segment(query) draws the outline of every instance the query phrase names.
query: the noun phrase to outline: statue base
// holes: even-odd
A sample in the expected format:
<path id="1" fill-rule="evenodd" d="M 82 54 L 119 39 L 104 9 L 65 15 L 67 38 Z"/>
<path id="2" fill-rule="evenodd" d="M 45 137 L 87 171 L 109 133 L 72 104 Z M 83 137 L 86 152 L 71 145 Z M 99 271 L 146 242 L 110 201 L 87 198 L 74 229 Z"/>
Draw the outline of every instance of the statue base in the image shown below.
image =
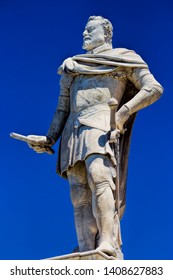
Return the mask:
<path id="1" fill-rule="evenodd" d="M 107 255 L 107 254 L 102 252 L 98 250 L 95 250 L 91 251 L 73 253 L 69 254 L 55 257 L 49 258 L 47 259 L 50 260 L 123 260 L 123 254 L 121 253 L 118 254 L 116 258 L 112 256 Z"/>

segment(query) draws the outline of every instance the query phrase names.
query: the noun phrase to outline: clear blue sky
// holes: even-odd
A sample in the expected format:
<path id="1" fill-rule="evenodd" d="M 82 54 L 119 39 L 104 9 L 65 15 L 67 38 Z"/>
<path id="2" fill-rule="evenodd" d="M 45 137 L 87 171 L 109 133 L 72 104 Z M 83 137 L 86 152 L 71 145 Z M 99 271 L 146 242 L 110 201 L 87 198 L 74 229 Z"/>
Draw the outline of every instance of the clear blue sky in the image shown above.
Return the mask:
<path id="1" fill-rule="evenodd" d="M 112 0 L 100 1 L 89 0 L 85 1 L 29 0 L 0 0 L 0 36 L 1 40 L 0 49 L 1 72 L 0 77 L 1 106 L 0 141 L 1 158 L 0 163 L 1 182 L 0 195 L 0 259 L 40 259 L 70 253 L 77 244 L 73 218 L 73 210 L 70 200 L 68 182 L 55 173 L 58 144 L 55 146 L 56 154 L 52 156 L 45 154 L 40 155 L 35 153 L 24 143 L 14 140 L 9 137 L 10 132 L 14 131 L 25 135 L 32 134 L 44 135 L 47 131 L 56 107 L 59 91 L 59 77 L 56 73 L 58 66 L 69 56 L 82 53 L 82 33 L 87 20 L 90 15 L 101 15 L 111 20 L 114 27 L 113 47 L 124 47 L 135 50 L 149 65 L 151 71 L 164 88 L 164 94 L 159 101 L 139 113 L 134 127 L 130 154 L 127 193 L 127 205 L 126 212 L 122 221 L 123 249 L 126 259 L 173 259 L 173 185 L 172 172 L 173 150 L 172 145 L 173 127 L 172 123 L 173 101 L 173 81 L 172 76 L 173 52 L 173 4 L 171 0 L 150 1 L 128 0 L 120 1 Z"/>

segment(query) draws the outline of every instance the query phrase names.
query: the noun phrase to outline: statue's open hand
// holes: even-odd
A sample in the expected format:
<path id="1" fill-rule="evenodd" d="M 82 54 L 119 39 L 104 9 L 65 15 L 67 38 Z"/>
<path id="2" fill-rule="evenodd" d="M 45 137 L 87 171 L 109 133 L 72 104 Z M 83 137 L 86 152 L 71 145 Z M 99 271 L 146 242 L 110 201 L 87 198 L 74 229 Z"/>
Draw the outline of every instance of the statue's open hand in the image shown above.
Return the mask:
<path id="1" fill-rule="evenodd" d="M 53 144 L 49 137 L 43 136 L 33 135 L 29 135 L 27 136 L 28 142 L 28 146 L 34 150 L 35 152 L 40 153 L 45 153 L 45 152 L 49 154 L 54 154 L 54 150 L 51 147 L 54 143 Z"/>

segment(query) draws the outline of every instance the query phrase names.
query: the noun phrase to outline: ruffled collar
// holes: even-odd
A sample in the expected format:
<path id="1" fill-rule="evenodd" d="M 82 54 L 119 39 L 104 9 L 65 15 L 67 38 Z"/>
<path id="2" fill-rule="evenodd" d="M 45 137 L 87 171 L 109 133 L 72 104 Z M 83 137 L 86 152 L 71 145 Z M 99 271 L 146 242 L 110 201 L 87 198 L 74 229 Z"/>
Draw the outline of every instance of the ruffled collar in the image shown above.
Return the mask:
<path id="1" fill-rule="evenodd" d="M 112 45 L 110 44 L 105 43 L 105 44 L 102 45 L 92 50 L 87 52 L 87 54 L 95 54 L 107 51 L 112 49 Z"/>

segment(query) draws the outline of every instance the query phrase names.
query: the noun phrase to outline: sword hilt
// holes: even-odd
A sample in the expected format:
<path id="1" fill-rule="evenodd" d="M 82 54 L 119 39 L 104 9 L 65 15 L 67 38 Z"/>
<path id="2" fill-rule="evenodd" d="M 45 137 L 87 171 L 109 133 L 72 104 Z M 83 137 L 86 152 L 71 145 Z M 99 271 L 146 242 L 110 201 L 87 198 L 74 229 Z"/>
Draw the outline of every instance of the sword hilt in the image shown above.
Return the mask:
<path id="1" fill-rule="evenodd" d="M 110 138 L 109 142 L 111 143 L 116 142 L 116 137 L 117 139 L 116 135 L 118 133 L 114 130 L 116 130 L 116 114 L 115 116 L 118 106 L 118 101 L 114 98 L 112 96 L 108 102 L 109 107 L 111 111 L 110 118 L 110 125 L 111 131 Z"/>
<path id="2" fill-rule="evenodd" d="M 118 105 L 118 101 L 114 98 L 112 96 L 108 102 L 109 108 L 110 106 L 111 113 L 110 120 L 110 124 L 111 130 L 115 130 L 116 128 L 116 119 L 115 114 L 117 110 Z"/>

